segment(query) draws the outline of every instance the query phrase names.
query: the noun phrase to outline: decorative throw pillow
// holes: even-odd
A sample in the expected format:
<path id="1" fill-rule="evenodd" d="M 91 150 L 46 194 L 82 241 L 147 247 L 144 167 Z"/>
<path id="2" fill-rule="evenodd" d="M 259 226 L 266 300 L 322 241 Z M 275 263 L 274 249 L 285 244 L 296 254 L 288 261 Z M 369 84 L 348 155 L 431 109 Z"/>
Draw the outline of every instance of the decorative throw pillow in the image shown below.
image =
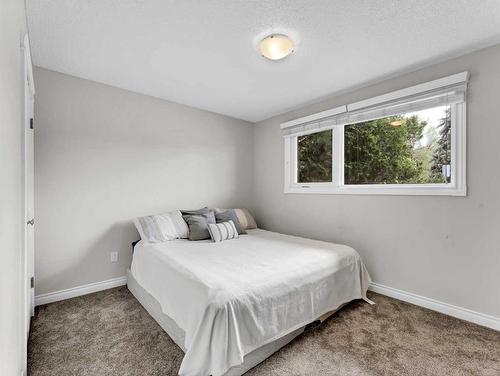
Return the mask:
<path id="1" fill-rule="evenodd" d="M 183 218 L 187 224 L 189 228 L 189 240 L 200 240 L 209 239 L 210 235 L 208 229 L 208 224 L 216 224 L 214 213 L 209 211 L 204 214 L 194 215 L 183 215 Z"/>
<path id="2" fill-rule="evenodd" d="M 220 223 L 225 222 L 232 221 L 237 230 L 238 234 L 246 234 L 246 232 L 241 226 L 238 218 L 234 209 L 229 209 L 221 212 L 216 212 L 215 215 L 216 223 Z"/>
<path id="3" fill-rule="evenodd" d="M 142 239 L 145 243 L 158 243 L 180 238 L 187 238 L 189 233 L 188 227 L 186 223 L 183 219 L 180 210 L 133 219 L 134 223 Z"/>
<path id="4" fill-rule="evenodd" d="M 243 208 L 240 209 L 235 209 L 237 215 L 240 222 L 244 228 L 245 229 L 255 229 L 258 227 L 254 218 L 247 209 Z"/>
<path id="5" fill-rule="evenodd" d="M 238 218 L 240 225 L 243 230 L 252 229 L 256 229 L 257 227 L 256 223 L 253 217 L 249 212 L 247 209 L 240 208 L 242 209 L 236 208 L 238 209 L 233 209 L 235 212 Z M 227 209 L 214 208 L 213 210 L 217 213 L 220 213 L 227 210 Z"/>
<path id="6" fill-rule="evenodd" d="M 205 207 L 200 209 L 194 210 L 180 210 L 183 216 L 186 215 L 201 215 L 206 214 L 212 211 L 212 210 L 207 207 Z"/>
<path id="7" fill-rule="evenodd" d="M 223 222 L 215 224 L 208 224 L 208 228 L 211 238 L 213 242 L 220 242 L 226 240 L 234 239 L 238 239 L 239 237 L 237 230 L 233 221 L 231 220 L 227 222 Z"/>

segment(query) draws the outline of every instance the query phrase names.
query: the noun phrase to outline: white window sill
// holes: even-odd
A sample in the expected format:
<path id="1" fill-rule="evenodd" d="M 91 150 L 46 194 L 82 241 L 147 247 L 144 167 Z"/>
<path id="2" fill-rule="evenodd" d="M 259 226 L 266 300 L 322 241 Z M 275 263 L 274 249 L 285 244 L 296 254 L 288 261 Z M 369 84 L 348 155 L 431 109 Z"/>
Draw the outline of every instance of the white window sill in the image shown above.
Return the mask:
<path id="1" fill-rule="evenodd" d="M 440 196 L 466 196 L 466 187 L 455 187 L 451 185 L 438 184 L 434 185 L 397 185 L 385 184 L 375 185 L 349 185 L 340 187 L 329 184 L 311 184 L 304 184 L 285 187 L 284 194 L 336 194 L 359 195 L 417 195 Z"/>

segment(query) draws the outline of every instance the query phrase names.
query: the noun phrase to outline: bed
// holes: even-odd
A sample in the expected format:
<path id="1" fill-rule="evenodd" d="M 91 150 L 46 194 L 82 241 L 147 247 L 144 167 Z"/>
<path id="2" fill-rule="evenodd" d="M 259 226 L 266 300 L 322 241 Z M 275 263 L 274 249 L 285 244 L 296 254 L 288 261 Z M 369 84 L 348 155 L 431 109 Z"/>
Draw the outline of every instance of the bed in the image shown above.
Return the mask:
<path id="1" fill-rule="evenodd" d="M 142 241 L 135 245 L 132 263 L 127 282 L 128 288 L 175 342 L 185 353 L 179 372 L 183 376 L 234 376 L 241 375 L 299 335 L 306 329 L 317 324 L 351 300 L 360 299 L 370 302 L 366 297 L 370 277 L 358 253 L 348 246 L 318 241 L 256 229 L 238 239 L 217 243 L 179 239 L 157 244 L 144 245 Z"/>

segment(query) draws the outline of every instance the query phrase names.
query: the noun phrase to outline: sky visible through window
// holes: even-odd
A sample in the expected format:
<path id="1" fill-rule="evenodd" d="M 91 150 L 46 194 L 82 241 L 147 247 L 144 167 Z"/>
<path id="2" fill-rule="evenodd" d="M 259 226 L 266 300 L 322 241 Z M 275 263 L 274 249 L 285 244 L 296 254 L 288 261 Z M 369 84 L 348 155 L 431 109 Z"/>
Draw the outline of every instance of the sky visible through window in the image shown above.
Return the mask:
<path id="1" fill-rule="evenodd" d="M 419 118 L 427 122 L 422 140 L 418 143 L 417 143 L 416 147 L 422 147 L 429 146 L 433 141 L 434 143 L 439 136 L 438 133 L 438 127 L 441 119 L 446 118 L 446 112 L 447 106 L 443 106 L 406 114 L 405 117 L 407 118 L 413 116 L 419 116 Z"/>

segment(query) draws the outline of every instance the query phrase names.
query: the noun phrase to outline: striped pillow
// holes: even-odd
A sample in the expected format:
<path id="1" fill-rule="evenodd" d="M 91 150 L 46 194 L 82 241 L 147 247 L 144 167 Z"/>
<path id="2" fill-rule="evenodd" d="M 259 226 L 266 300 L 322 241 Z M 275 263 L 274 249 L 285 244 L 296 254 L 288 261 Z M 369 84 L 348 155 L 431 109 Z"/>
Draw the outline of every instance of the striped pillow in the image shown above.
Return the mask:
<path id="1" fill-rule="evenodd" d="M 208 224 L 208 229 L 213 242 L 220 242 L 226 240 L 235 239 L 239 238 L 239 236 L 236 228 L 234 222 L 231 220 L 227 222 L 223 222 L 215 224 Z"/>
<path id="2" fill-rule="evenodd" d="M 188 226 L 183 219 L 180 210 L 176 210 L 171 212 L 138 218 L 134 219 L 134 223 L 139 233 L 142 240 L 146 243 L 160 243 L 179 238 L 188 238 L 189 232 Z"/>

